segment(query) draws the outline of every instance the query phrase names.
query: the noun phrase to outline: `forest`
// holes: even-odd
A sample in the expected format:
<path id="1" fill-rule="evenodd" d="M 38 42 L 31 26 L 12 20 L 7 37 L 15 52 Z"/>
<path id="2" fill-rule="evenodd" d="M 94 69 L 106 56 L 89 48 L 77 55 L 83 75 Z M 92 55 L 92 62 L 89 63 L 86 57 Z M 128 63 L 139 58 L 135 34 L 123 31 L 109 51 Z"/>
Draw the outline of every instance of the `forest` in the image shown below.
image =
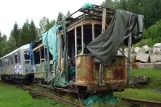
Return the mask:
<path id="1" fill-rule="evenodd" d="M 146 44 L 150 46 L 154 45 L 153 44 L 161 41 L 161 7 L 161 0 L 105 0 L 101 5 L 105 7 L 117 9 L 121 9 L 133 12 L 133 13 L 140 14 L 144 15 L 144 28 L 143 37 L 142 41 L 135 45 L 136 46 L 141 46 Z M 10 35 L 1 34 L 1 30 L 0 33 L 0 49 L 1 49 L 0 53 L 0 57 L 14 50 L 19 47 L 28 43 L 30 43 L 41 36 L 42 33 L 50 29 L 54 24 L 59 22 L 62 18 L 62 16 L 65 16 L 66 17 L 70 15 L 70 11 L 68 11 L 67 14 L 64 15 L 63 13 L 59 12 L 57 19 L 49 20 L 49 18 L 45 17 L 45 16 L 41 18 L 39 22 L 39 26 L 36 26 L 33 20 L 30 21 L 30 23 L 27 19 L 22 26 L 20 28 L 17 22 L 14 23 L 13 28 L 11 31 Z M 9 36 L 8 40 L 7 37 L 7 36 Z"/>

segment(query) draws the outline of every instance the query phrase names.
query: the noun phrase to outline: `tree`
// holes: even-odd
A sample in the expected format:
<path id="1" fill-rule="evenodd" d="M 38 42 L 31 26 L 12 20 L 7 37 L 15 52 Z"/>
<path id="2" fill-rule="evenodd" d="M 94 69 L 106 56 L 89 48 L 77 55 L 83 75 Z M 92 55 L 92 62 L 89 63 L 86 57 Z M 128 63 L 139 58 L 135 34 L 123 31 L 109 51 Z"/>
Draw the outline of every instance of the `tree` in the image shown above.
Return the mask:
<path id="1" fill-rule="evenodd" d="M 2 50 L 3 45 L 2 45 L 1 41 L 2 43 L 2 35 L 0 30 L 0 49 Z M 0 51 L 0 58 L 2 55 L 2 51 Z"/>
<path id="2" fill-rule="evenodd" d="M 0 42 L 1 44 L 2 35 L 0 30 Z"/>
<path id="3" fill-rule="evenodd" d="M 47 31 L 46 26 L 48 22 L 49 19 L 47 17 L 43 17 L 40 21 L 39 23 L 40 29 L 40 33 L 42 33 L 46 31 Z"/>
<path id="4" fill-rule="evenodd" d="M 21 43 L 20 45 L 20 38 L 21 40 L 20 35 L 20 29 L 18 28 L 18 24 L 15 22 L 13 29 L 11 32 L 11 36 L 13 36 L 13 38 L 14 38 L 16 43 L 16 47 L 20 47 Z"/>
<path id="5" fill-rule="evenodd" d="M 38 32 L 37 34 L 37 29 L 33 21 L 34 20 L 32 20 L 29 25 L 29 36 L 28 34 L 29 38 L 29 41 L 27 42 L 31 42 L 35 40 L 36 39 Z"/>
<path id="6" fill-rule="evenodd" d="M 7 37 L 4 33 L 3 35 L 2 38 L 3 39 L 1 40 L 6 42 L 7 41 Z"/>
<path id="7" fill-rule="evenodd" d="M 50 21 L 48 20 L 46 25 L 45 28 L 47 32 L 49 29 L 53 27 L 56 21 L 54 20 Z"/>
<path id="8" fill-rule="evenodd" d="M 25 45 L 29 43 L 30 43 L 36 39 L 37 35 L 38 34 L 37 29 L 32 19 L 31 23 L 30 21 L 30 25 L 27 19 L 26 22 L 23 24 L 22 29 L 20 35 L 21 33 L 21 45 Z"/>
<path id="9" fill-rule="evenodd" d="M 9 38 L 8 42 L 7 43 L 9 52 L 10 52 L 16 49 L 17 47 L 16 46 L 16 42 L 15 38 L 11 35 Z"/>
<path id="10" fill-rule="evenodd" d="M 150 26 L 160 19 L 161 19 L 161 14 L 160 16 L 161 10 L 160 6 L 161 8 L 161 0 L 145 0 L 145 5 L 144 3 L 145 7 L 144 11 L 145 10 L 144 12 L 145 20 L 145 24 L 146 26 L 145 25 L 146 28 Z"/>
<path id="11" fill-rule="evenodd" d="M 61 22 L 62 21 L 63 13 L 59 12 L 57 19 L 57 23 Z"/>
<path id="12" fill-rule="evenodd" d="M 140 14 L 144 15 L 145 19 L 144 17 L 145 28 L 147 28 L 153 24 L 160 19 L 161 19 L 161 14 L 160 16 L 161 10 L 161 0 L 114 0 L 116 1 L 110 0 L 104 0 L 106 1 L 102 3 L 103 6 L 112 8 L 121 9 L 133 12 L 133 13 Z"/>
<path id="13" fill-rule="evenodd" d="M 109 0 L 105 0 L 102 4 L 102 6 L 109 8 L 116 8 L 116 5 L 117 1 Z"/>
<path id="14" fill-rule="evenodd" d="M 30 38 L 29 34 L 30 36 L 29 28 L 29 24 L 27 19 L 26 22 L 23 24 L 21 32 L 21 45 L 25 45 L 29 43 L 30 39 Z"/>
<path id="15" fill-rule="evenodd" d="M 7 37 L 4 33 L 1 39 L 0 45 L 1 51 L 1 57 L 8 53 L 9 51 L 7 41 Z"/>
<path id="16" fill-rule="evenodd" d="M 120 1 L 116 3 L 116 8 L 125 10 L 133 12 L 139 14 L 143 14 L 144 12 L 145 4 L 145 0 L 120 0 Z"/>
<path id="17" fill-rule="evenodd" d="M 52 27 L 53 27 L 56 21 L 54 20 L 50 21 L 47 17 L 44 17 L 40 20 L 39 24 L 40 28 L 39 31 L 41 33 L 43 33 L 47 31 Z"/>
<path id="18" fill-rule="evenodd" d="M 71 14 L 69 10 L 68 11 L 66 17 L 70 16 Z"/>

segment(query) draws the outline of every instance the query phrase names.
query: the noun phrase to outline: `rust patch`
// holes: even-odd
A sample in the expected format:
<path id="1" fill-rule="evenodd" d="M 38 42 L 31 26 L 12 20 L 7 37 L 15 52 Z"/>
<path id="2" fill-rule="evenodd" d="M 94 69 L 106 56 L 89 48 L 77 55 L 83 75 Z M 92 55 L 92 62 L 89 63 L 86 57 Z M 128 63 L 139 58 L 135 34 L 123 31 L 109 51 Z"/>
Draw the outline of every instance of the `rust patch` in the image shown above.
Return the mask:
<path id="1" fill-rule="evenodd" d="M 77 60 L 76 62 L 77 66 L 76 70 L 77 68 L 77 74 L 76 72 L 77 76 L 76 83 L 78 85 L 88 86 L 86 85 L 93 85 L 98 87 L 98 80 L 99 64 L 94 62 L 94 59 L 92 57 L 84 55 L 80 56 L 77 56 Z M 126 78 L 126 67 L 125 58 L 121 56 L 117 56 L 116 58 L 115 56 L 115 62 L 114 62 L 111 64 L 104 66 L 104 83 L 106 83 L 102 86 L 105 87 L 110 86 L 110 84 L 125 84 Z"/>
<path id="2" fill-rule="evenodd" d="M 83 81 L 80 83 L 84 83 L 86 81 L 91 81 L 87 83 L 94 82 L 94 68 L 93 70 L 94 66 L 94 61 L 91 57 L 87 56 L 77 56 L 77 62 L 76 60 L 77 68 L 77 81 Z"/>

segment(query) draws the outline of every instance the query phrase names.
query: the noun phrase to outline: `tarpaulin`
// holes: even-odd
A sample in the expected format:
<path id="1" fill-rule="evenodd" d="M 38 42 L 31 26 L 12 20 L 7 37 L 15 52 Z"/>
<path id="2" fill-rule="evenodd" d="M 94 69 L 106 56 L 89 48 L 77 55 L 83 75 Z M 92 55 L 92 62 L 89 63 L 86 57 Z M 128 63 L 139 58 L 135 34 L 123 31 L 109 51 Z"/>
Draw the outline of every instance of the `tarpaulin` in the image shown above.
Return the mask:
<path id="1" fill-rule="evenodd" d="M 30 43 L 29 50 L 30 60 L 31 66 L 33 63 L 33 56 L 32 58 L 33 53 L 32 49 L 33 45 L 33 43 Z"/>
<path id="2" fill-rule="evenodd" d="M 87 47 L 93 55 L 101 61 L 101 62 L 106 63 L 111 63 L 112 60 L 116 54 L 117 51 L 123 42 L 125 42 L 126 45 L 127 43 L 127 39 L 124 40 L 124 38 L 128 35 L 132 35 L 132 43 L 138 42 L 138 41 L 142 39 L 143 25 L 143 18 L 145 18 L 141 15 L 138 15 L 131 12 L 116 9 L 115 13 L 111 22 L 107 29 L 100 35 L 90 43 L 87 46 Z"/>
<path id="3" fill-rule="evenodd" d="M 58 48 L 57 44 L 58 42 L 57 33 L 59 26 L 60 25 L 55 24 L 49 31 L 44 33 L 42 37 L 42 40 L 44 47 L 48 46 L 49 48 L 49 50 L 53 57 L 53 61 L 56 61 L 58 58 Z"/>
<path id="4" fill-rule="evenodd" d="M 118 104 L 120 101 L 121 100 L 117 97 L 113 96 L 113 92 L 108 93 L 110 94 L 95 94 L 91 95 L 85 100 L 84 101 L 84 105 L 88 106 L 97 102 L 101 102 L 102 103 L 107 102 L 109 104 Z"/>
<path id="5" fill-rule="evenodd" d="M 93 4 L 88 3 L 84 4 L 81 8 L 83 9 L 92 8 L 93 6 Z"/>
<path id="6" fill-rule="evenodd" d="M 58 37 L 57 33 L 59 29 L 60 26 L 56 24 L 51 28 L 51 29 L 43 34 L 42 39 L 43 46 L 46 47 L 48 46 L 49 48 L 49 52 L 52 54 L 53 58 L 53 63 L 54 64 L 50 65 L 50 69 L 49 71 L 47 70 L 48 68 L 46 68 L 46 79 L 48 83 L 51 83 L 51 86 L 54 87 L 58 86 L 59 87 L 64 87 L 68 86 L 68 82 L 65 77 L 65 72 L 60 71 L 60 69 L 57 63 L 58 55 Z M 48 62 L 44 61 L 44 65 L 47 67 L 47 63 Z"/>
<path id="7" fill-rule="evenodd" d="M 55 73 L 55 77 L 51 80 L 51 83 L 52 87 L 57 87 L 55 86 L 60 87 L 64 87 L 68 86 L 68 82 L 65 77 L 65 72 L 60 71 L 60 69 L 56 61 L 55 63 L 54 61 L 52 71 L 53 72 Z M 51 75 L 51 74 L 50 73 L 50 75 Z"/>

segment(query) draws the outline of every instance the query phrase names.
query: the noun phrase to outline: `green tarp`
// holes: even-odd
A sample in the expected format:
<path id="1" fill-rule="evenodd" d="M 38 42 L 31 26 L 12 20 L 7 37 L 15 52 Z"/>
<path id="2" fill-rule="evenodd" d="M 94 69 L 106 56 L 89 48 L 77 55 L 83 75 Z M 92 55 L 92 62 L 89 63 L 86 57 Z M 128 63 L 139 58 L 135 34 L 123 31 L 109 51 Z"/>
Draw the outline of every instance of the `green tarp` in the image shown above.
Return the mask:
<path id="1" fill-rule="evenodd" d="M 57 47 L 58 42 L 57 31 L 58 31 L 59 25 L 55 24 L 49 31 L 44 33 L 42 36 L 42 42 L 45 48 L 46 47 L 48 46 L 49 48 L 49 50 L 53 57 L 53 61 L 56 61 L 58 58 L 58 48 L 57 50 L 58 46 Z"/>
<path id="2" fill-rule="evenodd" d="M 59 87 L 66 87 L 68 85 L 68 81 L 67 81 L 65 76 L 65 72 L 60 71 L 60 67 L 59 69 L 57 62 L 58 58 L 58 37 L 57 33 L 59 29 L 60 26 L 56 24 L 48 31 L 46 32 L 42 35 L 42 42 L 44 47 L 47 47 L 48 45 L 49 51 L 52 55 L 53 59 L 53 64 L 51 67 L 50 65 L 50 69 L 49 72 L 46 68 L 46 75 L 47 73 L 46 79 L 48 83 L 51 83 L 52 87 L 58 86 Z M 47 64 L 46 65 L 47 67 Z"/>
<path id="3" fill-rule="evenodd" d="M 93 4 L 88 3 L 84 4 L 81 8 L 83 9 L 92 8 L 93 6 Z"/>
<path id="4" fill-rule="evenodd" d="M 111 63 L 112 60 L 116 54 L 116 53 L 123 42 L 125 42 L 126 45 L 127 43 L 127 39 L 124 40 L 125 37 L 129 35 L 132 35 L 132 43 L 138 42 L 138 41 L 142 39 L 143 25 L 143 17 L 142 15 L 138 15 L 127 11 L 121 10 L 116 10 L 113 18 L 110 24 L 105 32 L 100 35 L 90 43 L 87 46 L 87 47 L 94 56 L 102 62 L 105 63 Z"/>
<path id="5" fill-rule="evenodd" d="M 55 72 L 55 76 L 52 80 L 51 83 L 52 87 L 58 86 L 59 87 L 64 87 L 68 86 L 68 81 L 66 80 L 65 73 L 61 71 L 60 70 L 60 69 L 57 64 L 57 62 L 54 62 L 53 67 L 53 71 Z"/>
<path id="6" fill-rule="evenodd" d="M 101 102 L 101 103 L 105 102 L 109 104 L 116 104 L 120 102 L 120 99 L 117 97 L 113 96 L 113 92 L 108 93 L 110 94 L 95 94 L 91 95 L 85 100 L 84 101 L 84 105 L 88 106 L 92 104 L 97 102 Z"/>

